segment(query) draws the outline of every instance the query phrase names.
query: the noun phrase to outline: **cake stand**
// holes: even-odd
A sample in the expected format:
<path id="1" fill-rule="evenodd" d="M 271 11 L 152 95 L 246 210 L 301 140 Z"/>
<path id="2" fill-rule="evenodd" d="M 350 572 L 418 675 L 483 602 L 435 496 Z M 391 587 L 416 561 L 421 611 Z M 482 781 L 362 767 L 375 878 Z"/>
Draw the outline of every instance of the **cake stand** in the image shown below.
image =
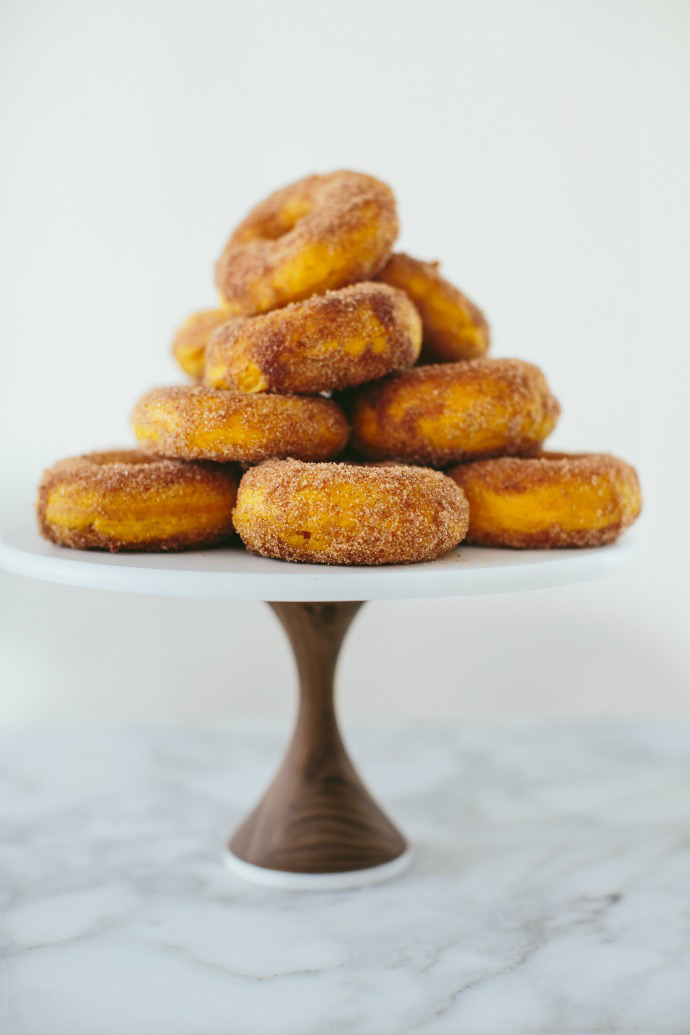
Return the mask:
<path id="1" fill-rule="evenodd" d="M 405 839 L 370 796 L 348 756 L 339 732 L 334 702 L 334 672 L 341 645 L 352 620 L 365 601 L 501 593 L 554 587 L 603 577 L 628 559 L 634 548 L 629 538 L 600 549 L 545 551 L 513 551 L 460 546 L 436 562 L 412 565 L 362 568 L 281 563 L 253 556 L 238 546 L 176 554 L 111 554 L 70 550 L 47 544 L 25 521 L 8 530 L 0 542 L 0 567 L 18 574 L 72 586 L 168 596 L 268 601 L 290 639 L 299 675 L 300 697 L 295 729 L 284 760 L 263 798 L 232 836 L 225 861 L 236 874 L 264 884 L 285 888 L 328 889 L 360 886 L 393 877 L 403 871 L 411 857 Z"/>

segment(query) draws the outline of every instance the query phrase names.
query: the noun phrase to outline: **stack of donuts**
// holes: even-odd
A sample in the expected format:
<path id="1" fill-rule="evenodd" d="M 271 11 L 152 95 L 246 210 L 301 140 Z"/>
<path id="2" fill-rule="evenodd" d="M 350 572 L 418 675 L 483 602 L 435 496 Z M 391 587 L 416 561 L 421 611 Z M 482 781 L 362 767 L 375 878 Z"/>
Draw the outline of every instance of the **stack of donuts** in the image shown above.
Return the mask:
<path id="1" fill-rule="evenodd" d="M 87 549 L 167 551 L 215 546 L 237 533 L 250 552 L 287 561 L 361 565 L 420 562 L 441 556 L 463 540 L 483 546 L 530 548 L 597 546 L 613 542 L 641 511 L 640 489 L 634 468 L 609 454 L 546 453 L 541 446 L 555 427 L 561 409 L 539 368 L 519 359 L 488 358 L 490 331 L 482 311 L 442 275 L 438 266 L 392 251 L 398 231 L 396 201 L 390 187 L 369 175 L 343 171 L 305 177 L 259 203 L 232 233 L 215 267 L 220 305 L 191 316 L 176 333 L 172 351 L 189 384 L 149 390 L 136 405 L 132 424 L 139 448 L 89 454 L 60 462 L 44 473 L 39 489 L 38 516 L 42 535 L 59 545 Z"/>

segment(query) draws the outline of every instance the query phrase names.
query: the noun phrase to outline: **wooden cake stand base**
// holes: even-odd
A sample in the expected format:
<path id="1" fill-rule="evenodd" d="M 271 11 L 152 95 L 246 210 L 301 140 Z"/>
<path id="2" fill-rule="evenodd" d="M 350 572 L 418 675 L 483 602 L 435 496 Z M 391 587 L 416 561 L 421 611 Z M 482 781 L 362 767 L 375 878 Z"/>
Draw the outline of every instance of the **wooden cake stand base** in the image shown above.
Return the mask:
<path id="1" fill-rule="evenodd" d="M 258 805 L 231 838 L 227 864 L 243 877 L 280 887 L 325 888 L 351 887 L 386 879 L 404 870 L 410 855 L 403 837 L 371 797 L 348 756 L 339 731 L 334 701 L 334 672 L 343 639 L 362 602 L 293 603 L 270 603 L 285 629 L 292 645 L 299 675 L 300 698 L 296 724 L 291 742 L 276 776 Z"/>

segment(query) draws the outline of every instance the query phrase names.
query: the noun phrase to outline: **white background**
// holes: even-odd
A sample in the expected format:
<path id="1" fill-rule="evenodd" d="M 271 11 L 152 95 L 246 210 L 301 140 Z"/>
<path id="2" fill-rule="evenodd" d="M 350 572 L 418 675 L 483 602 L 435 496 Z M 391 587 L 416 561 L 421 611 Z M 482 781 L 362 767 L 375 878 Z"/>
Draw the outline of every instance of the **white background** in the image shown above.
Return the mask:
<path id="1" fill-rule="evenodd" d="M 645 514 L 636 531 L 643 555 L 634 569 L 603 583 L 503 597 L 373 604 L 353 632 L 341 668 L 347 717 L 384 718 L 510 714 L 601 715 L 690 711 L 687 590 L 688 307 L 690 3 L 664 0 L 473 0 L 218 3 L 198 2 L 38 3 L 5 1 L 0 29 L 1 423 L 3 503 L 8 510 L 31 497 L 42 468 L 63 456 L 130 441 L 129 412 L 143 389 L 180 379 L 167 353 L 172 328 L 192 310 L 214 303 L 211 266 L 230 228 L 261 195 L 307 173 L 347 167 L 376 174 L 394 185 L 402 220 L 401 246 L 422 258 L 441 258 L 447 274 L 485 308 L 493 327 L 495 355 L 521 356 L 542 365 L 565 411 L 550 444 L 563 448 L 611 450 L 638 465 L 645 495 Z M 290 706 L 290 657 L 278 627 L 261 605 L 165 600 L 61 588 L 3 575 L 0 715 L 173 718 L 284 714 Z"/>

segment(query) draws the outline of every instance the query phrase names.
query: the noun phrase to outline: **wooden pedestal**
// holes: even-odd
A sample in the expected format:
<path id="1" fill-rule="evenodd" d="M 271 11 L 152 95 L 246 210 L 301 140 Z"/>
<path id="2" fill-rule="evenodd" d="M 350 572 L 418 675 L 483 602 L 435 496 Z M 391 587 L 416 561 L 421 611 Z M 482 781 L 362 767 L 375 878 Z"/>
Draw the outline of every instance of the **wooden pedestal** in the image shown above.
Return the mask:
<path id="1" fill-rule="evenodd" d="M 334 671 L 345 633 L 362 604 L 357 602 L 301 603 L 270 603 L 285 629 L 292 645 L 299 674 L 300 699 L 296 727 L 282 765 L 261 801 L 235 833 L 230 842 L 231 856 L 251 865 L 292 874 L 339 874 L 383 866 L 399 858 L 406 850 L 405 840 L 370 796 L 348 756 L 339 733 L 334 703 Z"/>

